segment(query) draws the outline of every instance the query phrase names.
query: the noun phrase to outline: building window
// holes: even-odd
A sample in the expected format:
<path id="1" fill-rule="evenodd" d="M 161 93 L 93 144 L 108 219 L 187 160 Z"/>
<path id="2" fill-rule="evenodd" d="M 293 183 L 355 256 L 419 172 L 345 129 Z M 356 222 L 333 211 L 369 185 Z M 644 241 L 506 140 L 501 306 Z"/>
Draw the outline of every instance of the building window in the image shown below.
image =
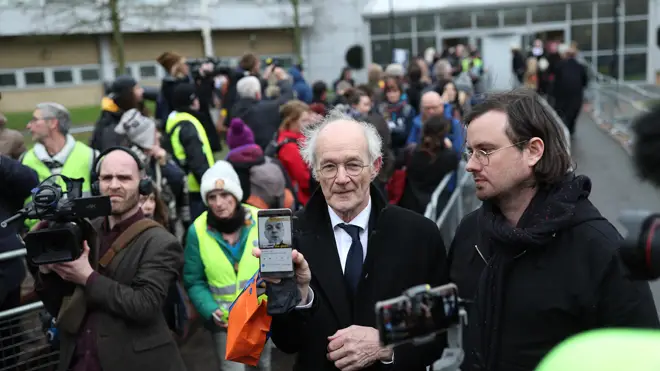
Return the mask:
<path id="1" fill-rule="evenodd" d="M 613 55 L 602 55 L 597 57 L 597 69 L 598 73 L 609 76 L 617 75 L 618 67 L 613 65 L 614 61 Z"/>
<path id="2" fill-rule="evenodd" d="M 575 2 L 570 5 L 571 9 L 571 20 L 589 20 L 593 18 L 593 2 L 586 2 L 582 1 L 580 2 Z"/>
<path id="3" fill-rule="evenodd" d="M 53 79 L 54 83 L 59 84 L 68 84 L 73 83 L 73 74 L 72 70 L 55 70 L 57 71 L 53 71 Z"/>
<path id="4" fill-rule="evenodd" d="M 532 18 L 532 23 L 553 22 L 562 22 L 566 20 L 566 8 L 565 4 L 555 4 L 553 5 L 546 5 L 533 7 L 531 8 Z"/>
<path id="5" fill-rule="evenodd" d="M 0 73 L 0 87 L 16 87 L 17 83 L 16 78 L 16 74 L 14 73 Z"/>
<path id="6" fill-rule="evenodd" d="M 527 8 L 517 8 L 511 9 L 503 10 L 503 20 L 505 26 L 514 26 L 525 25 L 527 21 Z"/>
<path id="7" fill-rule="evenodd" d="M 617 32 L 615 25 L 612 23 L 599 23 L 597 26 L 597 50 L 612 50 L 616 48 L 615 41 L 615 32 Z"/>
<path id="8" fill-rule="evenodd" d="M 100 80 L 100 72 L 98 68 L 82 68 L 81 71 L 81 80 L 84 82 L 96 82 Z"/>
<path id="9" fill-rule="evenodd" d="M 42 71 L 35 71 L 31 72 L 24 72 L 25 84 L 28 85 L 44 85 L 45 83 L 45 73 Z"/>
<path id="10" fill-rule="evenodd" d="M 115 77 L 118 77 L 124 75 L 132 76 L 131 70 L 129 66 L 125 66 L 124 74 L 120 72 L 118 67 L 115 67 L 114 70 Z"/>
<path id="11" fill-rule="evenodd" d="M 370 31 L 371 35 L 388 35 L 390 32 L 390 20 L 388 19 L 372 19 L 370 22 Z"/>
<path id="12" fill-rule="evenodd" d="M 453 29 L 467 29 L 472 27 L 471 22 L 471 14 L 468 12 L 458 12 L 456 13 L 440 14 L 440 20 L 441 28 L 446 30 Z"/>
<path id="13" fill-rule="evenodd" d="M 571 36 L 573 40 L 577 42 L 578 48 L 582 51 L 592 51 L 592 25 L 578 25 L 576 26 L 572 26 L 571 31 Z"/>
<path id="14" fill-rule="evenodd" d="M 634 15 L 649 15 L 649 0 L 625 0 L 625 13 L 627 16 Z"/>
<path id="15" fill-rule="evenodd" d="M 639 54 L 634 54 L 624 55 L 623 59 L 624 73 L 624 80 L 629 81 L 635 81 L 646 80 L 647 76 L 647 53 L 641 53 Z"/>
<path id="16" fill-rule="evenodd" d="M 372 58 L 373 62 L 378 64 L 385 65 L 389 64 L 391 61 L 391 49 L 389 40 L 385 40 L 381 41 L 372 41 Z"/>
<path id="17" fill-rule="evenodd" d="M 139 67 L 140 78 L 148 79 L 151 78 L 155 78 L 158 76 L 157 69 L 155 65 L 144 65 Z"/>
<path id="18" fill-rule="evenodd" d="M 646 20 L 641 20 L 639 21 L 627 21 L 624 26 L 625 44 L 626 47 L 647 47 L 648 43 L 648 26 Z"/>
<path id="19" fill-rule="evenodd" d="M 416 28 L 418 32 L 430 31 L 434 31 L 435 29 L 435 17 L 434 15 L 430 15 L 426 14 L 428 15 L 417 15 L 416 18 Z"/>
<path id="20" fill-rule="evenodd" d="M 412 55 L 412 39 L 408 38 L 401 38 L 399 39 L 395 39 L 394 44 L 394 48 L 397 49 L 403 49 L 408 51 L 409 55 Z M 392 59 L 392 52 L 390 52 L 390 59 Z"/>
<path id="21" fill-rule="evenodd" d="M 476 20 L 476 24 L 478 28 L 495 28 L 499 27 L 499 20 L 498 11 L 494 10 L 486 11 L 477 13 Z"/>
<path id="22" fill-rule="evenodd" d="M 421 54 L 425 52 L 427 48 L 436 48 L 436 37 L 434 36 L 426 36 L 422 37 L 418 37 L 417 40 L 417 54 Z"/>
<path id="23" fill-rule="evenodd" d="M 615 14 L 615 1 L 611 0 L 599 0 L 597 3 L 597 14 L 598 18 L 613 18 Z"/>
<path id="24" fill-rule="evenodd" d="M 394 33 L 408 33 L 412 32 L 412 17 L 408 16 L 403 16 L 405 17 L 396 17 L 394 20 Z"/>

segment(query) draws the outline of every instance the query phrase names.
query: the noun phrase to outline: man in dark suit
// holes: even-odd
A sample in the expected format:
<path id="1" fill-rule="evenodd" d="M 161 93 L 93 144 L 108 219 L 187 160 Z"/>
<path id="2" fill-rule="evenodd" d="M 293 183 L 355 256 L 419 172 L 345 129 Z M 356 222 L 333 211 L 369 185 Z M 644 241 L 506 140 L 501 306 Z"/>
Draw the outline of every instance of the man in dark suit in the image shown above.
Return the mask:
<path id="1" fill-rule="evenodd" d="M 295 229 L 293 259 L 296 266 L 296 280 L 302 299 L 297 308 L 285 315 L 273 315 L 272 338 L 277 347 L 287 353 L 298 353 L 294 370 L 423 370 L 441 356 L 443 345 L 441 340 L 416 348 L 408 344 L 392 350 L 381 346 L 376 326 L 375 305 L 377 301 L 399 296 L 405 289 L 421 284 L 440 285 L 448 283 L 445 248 L 439 231 L 433 222 L 409 211 L 386 203 L 381 194 L 371 184 L 381 168 L 381 139 L 373 125 L 359 122 L 334 110 L 324 121 L 307 131 L 305 144 L 301 152 L 321 186 L 303 210 L 297 214 L 298 225 Z M 261 252 L 255 248 L 255 256 Z"/>
<path id="2" fill-rule="evenodd" d="M 176 279 L 183 266 L 183 248 L 174 236 L 157 223 L 146 220 L 140 208 L 139 197 L 148 191 L 144 185 L 144 173 L 135 156 L 125 150 L 111 150 L 101 158 L 99 181 L 100 194 L 111 196 L 112 208 L 111 215 L 83 225 L 90 245 L 85 242 L 83 254 L 74 261 L 40 266 L 36 281 L 36 290 L 48 311 L 57 318 L 58 334 L 60 338 L 60 361 L 57 371 L 133 371 L 156 370 L 181 371 L 185 366 L 163 315 L 163 307 L 169 288 Z M 126 241 L 124 249 L 115 250 L 117 240 Z M 107 252 L 118 251 L 113 257 Z M 151 225 L 148 229 L 135 227 Z"/>

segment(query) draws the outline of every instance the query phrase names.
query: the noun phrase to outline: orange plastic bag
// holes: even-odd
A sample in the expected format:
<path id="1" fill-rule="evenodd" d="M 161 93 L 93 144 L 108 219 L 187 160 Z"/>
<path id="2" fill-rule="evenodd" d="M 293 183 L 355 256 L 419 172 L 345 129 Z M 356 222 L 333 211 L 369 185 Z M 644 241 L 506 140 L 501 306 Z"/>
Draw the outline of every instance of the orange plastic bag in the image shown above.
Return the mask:
<path id="1" fill-rule="evenodd" d="M 268 338 L 272 318 L 267 313 L 267 300 L 263 300 L 265 296 L 261 297 L 259 290 L 263 284 L 258 271 L 246 285 L 246 286 L 230 308 L 228 323 L 226 351 L 226 360 L 237 362 L 252 366 L 257 366 L 262 352 Z"/>

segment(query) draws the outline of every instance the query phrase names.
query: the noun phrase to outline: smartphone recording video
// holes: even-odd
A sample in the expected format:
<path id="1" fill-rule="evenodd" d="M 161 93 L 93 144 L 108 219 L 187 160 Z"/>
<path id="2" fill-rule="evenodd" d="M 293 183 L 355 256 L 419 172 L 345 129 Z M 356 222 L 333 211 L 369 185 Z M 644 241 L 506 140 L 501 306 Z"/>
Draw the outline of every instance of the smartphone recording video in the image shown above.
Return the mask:
<path id="1" fill-rule="evenodd" d="M 288 277 L 293 277 L 294 273 L 292 258 L 292 212 L 288 209 L 270 209 L 268 210 L 258 210 L 258 216 L 259 248 L 261 249 L 260 268 L 261 277 L 281 278 Z"/>

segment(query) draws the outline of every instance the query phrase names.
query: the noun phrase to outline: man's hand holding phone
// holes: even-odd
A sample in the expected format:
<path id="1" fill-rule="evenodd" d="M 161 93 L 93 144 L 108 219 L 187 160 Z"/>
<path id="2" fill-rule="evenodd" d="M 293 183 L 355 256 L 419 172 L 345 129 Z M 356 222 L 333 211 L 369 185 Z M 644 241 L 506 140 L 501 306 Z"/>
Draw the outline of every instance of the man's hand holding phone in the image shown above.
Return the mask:
<path id="1" fill-rule="evenodd" d="M 294 278 L 300 292 L 302 300 L 299 305 L 306 305 L 309 293 L 309 285 L 311 281 L 311 271 L 309 265 L 305 259 L 303 254 L 294 249 L 292 252 L 292 259 L 294 266 Z M 278 283 L 282 280 L 279 278 L 269 278 L 263 277 L 264 281 L 272 283 Z M 254 247 L 252 253 L 257 258 L 261 258 L 261 249 Z"/>

